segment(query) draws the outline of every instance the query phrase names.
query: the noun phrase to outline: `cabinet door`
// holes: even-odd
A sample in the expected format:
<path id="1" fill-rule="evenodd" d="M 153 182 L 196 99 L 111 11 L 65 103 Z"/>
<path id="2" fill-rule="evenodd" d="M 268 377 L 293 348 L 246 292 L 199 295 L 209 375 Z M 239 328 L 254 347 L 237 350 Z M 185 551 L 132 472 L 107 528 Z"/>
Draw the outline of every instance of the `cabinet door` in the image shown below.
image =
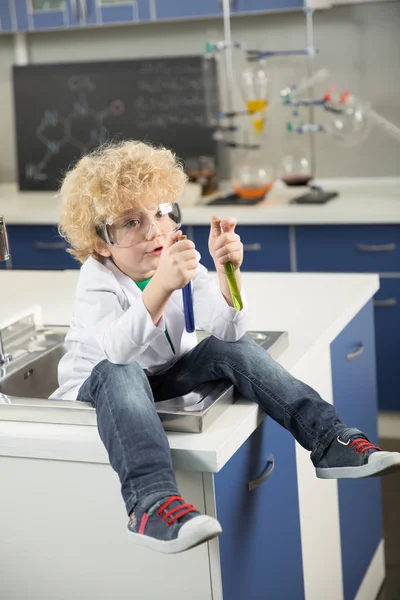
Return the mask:
<path id="1" fill-rule="evenodd" d="M 372 443 L 378 443 L 377 422 L 377 395 L 375 355 L 375 343 L 373 313 L 373 304 L 371 300 L 331 344 L 331 354 L 334 403 L 343 422 L 349 426 L 356 427 L 368 435 Z M 338 482 L 342 561 L 344 590 L 344 600 L 353 600 L 381 540 L 383 536 L 381 517 L 381 486 L 379 477 L 366 479 L 342 480 Z M 350 357 L 356 352 L 355 359 Z"/>
<path id="2" fill-rule="evenodd" d="M 83 27 L 98 24 L 99 21 L 98 16 L 97 0 L 69 0 L 68 4 L 69 16 L 69 25 L 72 27 Z"/>
<path id="3" fill-rule="evenodd" d="M 140 21 L 148 21 L 150 18 L 150 0 L 96 0 L 100 10 L 100 16 L 101 22 L 105 24 L 122 23 L 130 23 Z"/>
<path id="4" fill-rule="evenodd" d="M 0 33 L 4 33 L 13 31 L 13 27 L 11 11 L 11 0 L 2 0 L 0 3 Z"/>
<path id="5" fill-rule="evenodd" d="M 304 591 L 296 467 L 295 442 L 291 435 L 271 419 L 267 418 L 263 422 L 214 478 L 217 514 L 224 533 L 218 538 L 224 600 L 239 600 L 283 599 L 303 600 Z M 260 476 L 271 452 L 275 460 L 275 468 L 271 477 L 250 492 L 248 486 L 249 482 Z"/>
<path id="6" fill-rule="evenodd" d="M 236 230 L 240 236 L 244 247 L 244 260 L 241 269 L 244 271 L 272 271 L 283 272 L 290 271 L 289 228 L 285 226 L 238 226 Z M 194 226 L 194 241 L 198 250 L 201 255 L 201 261 L 209 270 L 214 270 L 214 264 L 208 250 L 208 246 L 209 226 Z"/>
<path id="7" fill-rule="evenodd" d="M 79 268 L 80 264 L 71 255 L 66 252 L 67 246 L 66 242 L 59 236 L 56 227 L 48 226 L 22 226 L 12 225 L 7 228 L 8 232 L 11 256 L 13 269 L 34 269 L 38 270 L 45 269 L 72 269 Z"/>
<path id="8" fill-rule="evenodd" d="M 331 272 L 400 272 L 400 227 L 396 225 L 341 226 L 296 226 L 296 250 L 298 271 Z"/>
<path id="9" fill-rule="evenodd" d="M 400 279 L 394 279 L 380 278 L 380 289 L 375 296 L 375 326 L 376 340 L 379 410 L 400 411 L 400 365 L 399 361 L 400 351 Z"/>
<path id="10" fill-rule="evenodd" d="M 34 30 L 63 28 L 69 26 L 70 18 L 70 1 L 64 0 L 15 0 L 15 6 L 18 30 Z"/>
<path id="11" fill-rule="evenodd" d="M 17 22 L 19 30 L 34 30 L 53 29 L 73 27 L 81 27 L 98 24 L 98 11 L 97 0 L 15 0 Z"/>
<path id="12" fill-rule="evenodd" d="M 156 20 L 200 17 L 207 16 L 222 15 L 222 3 L 218 0 L 156 0 Z"/>
<path id="13" fill-rule="evenodd" d="M 302 8 L 304 5 L 303 0 L 236 0 L 236 7 L 237 8 L 233 7 L 233 12 L 241 12 L 245 13 L 254 12 L 261 12 L 283 10 L 297 8 Z"/>

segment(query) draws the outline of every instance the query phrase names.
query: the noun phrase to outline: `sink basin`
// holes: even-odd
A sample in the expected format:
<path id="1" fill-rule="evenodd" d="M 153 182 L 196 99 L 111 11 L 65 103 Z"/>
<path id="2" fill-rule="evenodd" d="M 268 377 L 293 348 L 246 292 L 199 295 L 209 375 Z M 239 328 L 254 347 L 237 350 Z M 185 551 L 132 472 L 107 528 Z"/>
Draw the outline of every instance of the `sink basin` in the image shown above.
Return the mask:
<path id="1" fill-rule="evenodd" d="M 3 332 L 3 337 L 7 343 L 7 351 L 12 354 L 13 360 L 0 368 L 0 420 L 12 420 L 87 425 L 96 426 L 96 412 L 89 403 L 84 402 L 48 399 L 58 386 L 57 369 L 59 361 L 66 352 L 64 341 L 68 327 L 50 327 L 33 330 L 31 322 L 22 332 L 14 330 Z M 228 381 L 207 382 L 184 396 L 157 403 L 156 408 L 166 430 L 192 432 L 201 432 L 225 410 L 235 400 L 233 387 Z M 287 345 L 287 334 L 283 332 L 249 332 L 256 341 L 267 349 L 275 358 Z M 199 341 L 210 335 L 204 331 L 196 331 Z"/>
<path id="2" fill-rule="evenodd" d="M 33 357 L 25 364 L 0 380 L 0 393 L 12 396 L 16 396 L 47 399 L 58 386 L 57 375 L 57 369 L 59 361 L 66 352 L 65 346 L 61 344 L 42 354 Z"/>

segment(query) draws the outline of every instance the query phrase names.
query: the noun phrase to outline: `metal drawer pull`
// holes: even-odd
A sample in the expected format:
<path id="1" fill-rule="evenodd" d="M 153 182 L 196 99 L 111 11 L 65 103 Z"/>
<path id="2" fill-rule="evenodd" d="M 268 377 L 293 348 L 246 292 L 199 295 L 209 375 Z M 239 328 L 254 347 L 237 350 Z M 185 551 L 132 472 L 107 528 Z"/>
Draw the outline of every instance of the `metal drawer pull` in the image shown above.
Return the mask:
<path id="1" fill-rule="evenodd" d="M 253 243 L 251 244 L 244 244 L 243 247 L 244 252 L 248 251 L 246 252 L 252 251 L 254 252 L 261 251 L 261 244 L 259 243 Z"/>
<path id="2" fill-rule="evenodd" d="M 349 360 L 349 361 L 354 359 L 361 355 L 364 351 L 364 345 L 362 344 L 360 344 L 356 350 L 354 352 L 347 354 L 347 360 Z"/>
<path id="3" fill-rule="evenodd" d="M 268 456 L 266 464 L 259 478 L 253 480 L 248 483 L 248 487 L 249 491 L 251 491 L 258 487 L 262 483 L 270 477 L 274 471 L 274 457 L 272 454 Z"/>
<path id="4" fill-rule="evenodd" d="M 56 242 L 41 242 L 39 241 L 34 243 L 34 248 L 38 250 L 64 250 L 68 247 L 66 243 L 62 241 Z"/>
<path id="5" fill-rule="evenodd" d="M 357 244 L 356 247 L 357 251 L 362 252 L 386 252 L 395 251 L 397 247 L 396 243 L 389 243 L 387 244 L 377 245 Z"/>
<path id="6" fill-rule="evenodd" d="M 397 306 L 398 302 L 397 303 L 397 298 L 387 298 L 389 299 L 375 300 L 374 301 L 374 306 L 377 307 L 390 307 Z"/>

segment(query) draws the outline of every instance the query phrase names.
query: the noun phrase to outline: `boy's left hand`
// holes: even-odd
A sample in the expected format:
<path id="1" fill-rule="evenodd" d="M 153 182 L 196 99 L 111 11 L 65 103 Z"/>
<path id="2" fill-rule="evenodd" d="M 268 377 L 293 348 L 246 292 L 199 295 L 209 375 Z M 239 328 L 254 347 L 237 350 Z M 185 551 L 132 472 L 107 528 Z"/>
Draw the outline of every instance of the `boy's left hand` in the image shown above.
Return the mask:
<path id="1" fill-rule="evenodd" d="M 232 218 L 221 220 L 221 232 L 220 234 L 213 223 L 221 219 L 214 215 L 211 219 L 211 223 L 208 246 L 210 254 L 212 257 L 217 271 L 222 272 L 224 269 L 224 263 L 231 261 L 235 270 L 239 269 L 243 261 L 243 245 L 238 234 L 234 232 L 238 219 Z"/>

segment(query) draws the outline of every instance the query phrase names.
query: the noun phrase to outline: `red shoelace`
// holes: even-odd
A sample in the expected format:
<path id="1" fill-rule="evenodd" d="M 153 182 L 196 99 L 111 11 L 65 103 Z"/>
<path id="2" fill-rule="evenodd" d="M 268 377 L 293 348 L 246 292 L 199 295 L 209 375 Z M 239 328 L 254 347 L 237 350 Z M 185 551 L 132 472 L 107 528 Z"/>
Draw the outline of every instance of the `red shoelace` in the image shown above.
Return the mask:
<path id="1" fill-rule="evenodd" d="M 359 438 L 352 440 L 352 441 L 349 445 L 349 447 L 353 449 L 354 451 L 359 453 L 362 454 L 366 452 L 367 450 L 374 449 L 379 451 L 382 449 L 381 448 L 373 444 L 364 438 Z"/>
<path id="2" fill-rule="evenodd" d="M 184 499 L 179 496 L 172 496 L 162 505 L 161 505 L 157 512 L 157 516 L 166 521 L 168 526 L 169 526 L 175 521 L 182 517 L 191 512 L 200 512 L 191 504 L 185 503 Z M 178 501 L 182 503 L 178 506 L 174 507 L 164 514 L 164 512 L 174 501 Z M 168 518 L 173 515 L 170 519 Z"/>

